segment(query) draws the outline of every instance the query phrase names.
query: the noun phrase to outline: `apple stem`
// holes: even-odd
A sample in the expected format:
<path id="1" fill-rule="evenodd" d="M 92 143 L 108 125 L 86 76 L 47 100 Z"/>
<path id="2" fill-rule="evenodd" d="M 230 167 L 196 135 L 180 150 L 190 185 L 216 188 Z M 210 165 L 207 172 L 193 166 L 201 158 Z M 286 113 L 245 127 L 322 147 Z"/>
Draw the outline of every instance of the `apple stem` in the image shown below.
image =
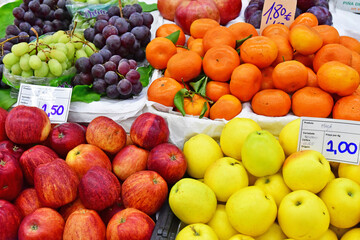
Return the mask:
<path id="1" fill-rule="evenodd" d="M 125 223 L 126 221 L 126 219 L 125 218 L 121 218 L 120 221 L 120 223 Z"/>
<path id="2" fill-rule="evenodd" d="M 171 160 L 176 160 L 176 155 L 174 154 L 173 153 L 170 157 Z"/>
<path id="3" fill-rule="evenodd" d="M 31 225 L 31 230 L 37 230 L 38 228 L 38 226 L 34 224 L 35 225 Z"/>
<path id="4" fill-rule="evenodd" d="M 298 201 L 294 204 L 297 206 L 301 205 L 303 203 L 300 201 Z"/>
<path id="5" fill-rule="evenodd" d="M 194 233 L 194 236 L 200 236 L 200 234 L 195 230 L 194 226 L 189 227 L 191 228 Z"/>
<path id="6" fill-rule="evenodd" d="M 1 166 L 5 166 L 6 162 L 6 161 L 1 160 L 0 163 Z"/>
<path id="7" fill-rule="evenodd" d="M 154 184 L 158 184 L 158 180 L 155 178 L 154 177 L 153 182 Z"/>

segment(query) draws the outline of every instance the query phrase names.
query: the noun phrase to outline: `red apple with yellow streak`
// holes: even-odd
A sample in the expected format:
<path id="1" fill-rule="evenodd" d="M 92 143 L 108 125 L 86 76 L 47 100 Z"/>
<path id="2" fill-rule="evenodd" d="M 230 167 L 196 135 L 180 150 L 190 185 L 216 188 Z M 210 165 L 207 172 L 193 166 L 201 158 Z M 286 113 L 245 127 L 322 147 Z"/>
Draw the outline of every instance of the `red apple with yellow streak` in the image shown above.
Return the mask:
<path id="1" fill-rule="evenodd" d="M 17 144 L 31 144 L 38 143 L 42 142 L 46 140 L 50 132 L 51 128 L 51 124 L 49 118 L 45 112 L 41 108 L 19 105 L 12 109 L 6 117 L 5 126 L 6 133 L 9 139 L 13 142 Z"/>
<path id="2" fill-rule="evenodd" d="M 106 227 L 99 215 L 96 211 L 92 210 L 85 209 L 81 209 L 74 212 L 69 216 L 65 224 L 63 236 L 63 240 L 83 239 L 90 240 L 105 240 Z"/>
<path id="3" fill-rule="evenodd" d="M 61 215 L 53 209 L 44 207 L 45 208 L 40 208 L 36 210 L 32 213 L 26 216 L 23 220 L 20 225 L 18 234 L 19 240 L 38 239 L 62 240 L 65 222 Z"/>
<path id="4" fill-rule="evenodd" d="M 11 201 L 15 199 L 17 197 L 21 190 L 23 185 L 23 174 L 17 159 L 14 157 L 10 155 L 3 152 L 0 152 L 0 199 Z"/>
<path id="5" fill-rule="evenodd" d="M 99 166 L 111 171 L 112 167 L 111 162 L 109 158 L 104 151 L 103 151 L 98 147 L 94 145 L 90 144 L 80 144 L 68 153 L 66 158 L 66 162 L 76 173 L 80 180 L 86 172 L 91 168 L 95 166 Z"/>
<path id="6" fill-rule="evenodd" d="M 58 158 L 58 156 L 53 150 L 48 147 L 41 145 L 34 145 L 36 146 L 32 147 L 24 152 L 21 156 L 19 161 L 26 180 L 29 185 L 33 186 L 34 184 L 34 172 L 37 167 L 38 166 L 42 164 L 51 162 Z"/>
<path id="7" fill-rule="evenodd" d="M 107 239 L 133 239 L 150 240 L 152 235 L 153 230 L 155 226 L 154 222 L 148 215 L 143 212 L 133 208 L 127 208 L 115 214 L 111 219 L 107 226 L 106 233 Z"/>
<path id="8" fill-rule="evenodd" d="M 13 204 L 12 203 L 5 200 L 0 200 L 0 239 L 13 240 L 17 240 L 18 234 L 18 230 L 23 217 L 21 213 L 17 207 Z"/>
<path id="9" fill-rule="evenodd" d="M 49 163 L 43 164 L 37 167 L 35 171 L 34 178 L 34 183 L 37 194 L 41 203 L 42 204 L 47 207 L 56 208 L 60 207 L 75 200 L 77 197 L 77 193 L 79 182 L 79 180 L 75 172 L 66 164 L 64 160 L 60 159 L 57 159 Z"/>
<path id="10" fill-rule="evenodd" d="M 148 156 L 150 152 L 146 150 L 136 146 L 137 145 L 128 145 L 122 149 L 117 153 L 112 162 L 113 170 L 114 174 L 122 181 L 123 181 L 132 174 L 139 171 L 144 170 L 146 169 Z"/>
<path id="11" fill-rule="evenodd" d="M 14 203 L 18 208 L 24 217 L 30 214 L 36 210 L 37 209 L 41 208 L 42 206 L 38 197 L 35 189 L 33 188 L 29 188 L 25 189 L 19 194 Z"/>
<path id="12" fill-rule="evenodd" d="M 121 150 L 125 146 L 126 142 L 126 133 L 123 127 L 108 117 L 104 116 L 99 116 L 92 120 L 89 124 L 86 131 L 86 139 L 88 143 L 97 146 L 106 152 L 110 154 L 115 154 Z"/>

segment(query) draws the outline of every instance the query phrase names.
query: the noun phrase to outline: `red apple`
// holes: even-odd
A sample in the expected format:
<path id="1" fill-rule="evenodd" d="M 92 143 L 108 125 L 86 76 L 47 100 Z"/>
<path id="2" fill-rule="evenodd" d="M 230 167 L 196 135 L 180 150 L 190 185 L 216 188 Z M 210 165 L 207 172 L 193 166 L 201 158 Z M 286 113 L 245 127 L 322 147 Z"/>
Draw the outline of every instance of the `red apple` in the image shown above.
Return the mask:
<path id="1" fill-rule="evenodd" d="M 6 136 L 5 125 L 5 121 L 8 114 L 8 113 L 5 109 L 1 108 L 0 109 L 0 141 L 2 141 L 8 139 L 7 134 Z"/>
<path id="2" fill-rule="evenodd" d="M 92 120 L 89 124 L 86 131 L 86 139 L 88 143 L 97 146 L 106 152 L 110 154 L 115 154 L 121 150 L 125 146 L 126 142 L 126 133 L 124 129 L 121 125 L 117 123 L 113 120 L 105 116 L 99 116 Z"/>
<path id="3" fill-rule="evenodd" d="M 5 200 L 0 200 L 0 239 L 5 240 L 17 240 L 18 232 L 19 227 L 22 219 L 22 216 L 20 212 L 17 207 L 13 204 Z"/>
<path id="4" fill-rule="evenodd" d="M 66 158 L 67 153 L 78 145 L 86 143 L 85 132 L 84 128 L 80 125 L 76 123 L 72 122 L 66 122 L 68 123 L 63 123 L 56 126 L 52 129 L 49 135 L 50 146 L 60 157 L 65 158 Z"/>
<path id="5" fill-rule="evenodd" d="M 18 105 L 10 111 L 6 119 L 5 123 L 5 127 L 6 133 L 9 139 L 15 143 L 20 144 L 28 144 L 39 143 L 46 140 L 48 136 L 51 129 L 51 124 L 49 119 L 46 113 L 40 108 L 21 105 Z"/>
<path id="6" fill-rule="evenodd" d="M 72 202 L 65 205 L 61 207 L 59 207 L 61 208 L 57 211 L 61 214 L 65 221 L 67 221 L 68 217 L 74 212 L 78 210 L 85 209 L 86 209 L 82 202 L 81 201 L 79 197 L 77 199 Z"/>
<path id="7" fill-rule="evenodd" d="M 159 11 L 163 18 L 172 21 L 174 21 L 175 11 L 178 5 L 179 5 L 182 0 L 158 0 L 157 3 L 157 7 Z"/>
<path id="8" fill-rule="evenodd" d="M 82 202 L 86 208 L 100 211 L 114 204 L 120 195 L 121 191 L 121 186 L 119 181 L 113 173 L 106 169 L 101 167 L 96 166 L 93 167 L 81 178 L 80 183 L 78 188 L 79 192 L 79 196 Z"/>
<path id="9" fill-rule="evenodd" d="M 53 150 L 48 147 L 41 145 L 37 145 L 25 151 L 21 156 L 19 161 L 20 165 L 28 184 L 32 186 L 34 185 L 34 172 L 37 167 L 38 166 L 42 164 L 51 162 L 58 158 L 58 156 Z"/>
<path id="10" fill-rule="evenodd" d="M 128 145 L 118 152 L 114 158 L 112 162 L 113 170 L 114 174 L 122 181 L 123 181 L 132 174 L 139 171 L 144 170 L 146 169 L 147 161 L 149 152 L 146 150 L 141 148 L 134 145 Z"/>
<path id="11" fill-rule="evenodd" d="M 0 152 L 0 199 L 11 201 L 15 199 L 21 191 L 23 184 L 23 174 L 20 166 L 18 160 L 14 157 L 4 152 Z"/>
<path id="12" fill-rule="evenodd" d="M 124 205 L 123 204 L 120 195 L 119 197 L 113 205 L 104 209 L 105 210 L 100 211 L 99 214 L 101 218 L 105 224 L 106 225 L 108 224 L 110 220 L 116 213 L 125 209 Z"/>
<path id="13" fill-rule="evenodd" d="M 41 239 L 62 240 L 65 222 L 61 215 L 53 209 L 49 208 L 39 208 L 32 213 L 26 216 L 21 223 L 18 232 L 19 240 Z"/>
<path id="14" fill-rule="evenodd" d="M 114 239 L 121 240 L 119 239 L 136 240 L 150 240 L 152 235 L 153 230 L 155 226 L 154 222 L 149 216 L 142 212 L 136 209 L 132 208 L 128 208 L 115 214 L 110 221 L 107 226 L 106 233 L 107 239 Z"/>
<path id="15" fill-rule="evenodd" d="M 149 215 L 156 213 L 161 207 L 166 199 L 168 194 L 168 189 L 166 181 L 157 173 L 153 171 L 140 171 L 135 173 L 130 176 L 123 182 L 122 189 L 122 195 L 121 195 L 125 208 L 135 208 Z"/>
<path id="16" fill-rule="evenodd" d="M 24 217 L 30 214 L 36 210 L 37 209 L 41 208 L 42 206 L 38 197 L 35 189 L 33 188 L 27 188 L 22 191 L 16 199 L 15 202 L 15 204 L 18 208 Z"/>
<path id="17" fill-rule="evenodd" d="M 108 156 L 98 147 L 94 145 L 90 144 L 80 144 L 68 153 L 66 158 L 66 162 L 76 173 L 80 180 L 86 172 L 91 168 L 95 166 L 99 166 L 111 171 L 112 167 L 111 162 Z"/>
<path id="18" fill-rule="evenodd" d="M 187 163 L 184 155 L 182 151 L 176 146 L 170 143 L 164 143 L 155 147 L 150 151 L 147 164 L 147 169 L 155 171 L 161 175 L 170 186 L 175 183 L 183 177 L 186 171 L 187 167 Z"/>
<path id="19" fill-rule="evenodd" d="M 163 143 L 168 142 L 169 136 L 169 131 L 168 126 L 164 118 L 158 115 L 147 112 L 142 114 L 135 119 L 131 126 L 130 131 L 130 136 L 133 142 L 137 145 L 147 150 L 150 150 L 157 145 Z"/>
<path id="20" fill-rule="evenodd" d="M 63 236 L 63 240 L 83 239 L 90 240 L 105 240 L 106 227 L 99 215 L 96 211 L 92 210 L 85 209 L 81 209 L 74 212 L 70 215 L 65 224 Z"/>
<path id="21" fill-rule="evenodd" d="M 185 34 L 190 34 L 190 26 L 192 23 L 194 21 L 201 18 L 208 18 L 213 19 L 218 22 L 220 22 L 220 14 L 218 8 L 213 0 L 185 0 L 180 3 L 176 9 L 175 14 L 174 20 L 176 24 L 182 28 Z"/>
<path id="22" fill-rule="evenodd" d="M 15 144 L 9 140 L 5 140 L 0 142 L 0 150 L 1 152 L 5 152 L 13 156 L 18 160 L 20 159 L 20 157 L 25 150 L 25 149 L 20 146 Z"/>
<path id="23" fill-rule="evenodd" d="M 79 180 L 75 172 L 66 164 L 64 160 L 57 159 L 49 163 L 43 164 L 37 167 L 35 171 L 34 178 L 34 183 L 36 191 L 40 201 L 44 206 L 53 208 L 57 208 L 62 206 L 75 200 L 77 196 L 77 191 Z"/>
<path id="24" fill-rule="evenodd" d="M 240 15 L 240 13 L 242 6 L 242 1 L 240 0 L 213 0 L 215 3 L 219 11 L 220 15 L 220 23 L 221 25 L 225 25 L 230 21 L 236 18 Z"/>

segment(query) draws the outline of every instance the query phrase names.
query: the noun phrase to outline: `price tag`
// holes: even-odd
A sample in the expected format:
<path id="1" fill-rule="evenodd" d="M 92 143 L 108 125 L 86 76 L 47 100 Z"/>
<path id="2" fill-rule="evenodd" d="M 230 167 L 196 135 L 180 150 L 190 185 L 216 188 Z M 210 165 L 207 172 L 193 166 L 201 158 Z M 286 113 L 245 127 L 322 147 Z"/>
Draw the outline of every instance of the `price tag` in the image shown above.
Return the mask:
<path id="1" fill-rule="evenodd" d="M 298 150 L 315 150 L 321 152 L 327 160 L 337 162 L 358 165 L 359 161 L 360 127 L 360 122 L 356 121 L 341 120 L 318 118 L 309 118 L 301 118 L 300 130 L 299 135 Z"/>
<path id="2" fill-rule="evenodd" d="M 296 11 L 296 7 L 297 1 L 295 0 L 265 0 L 262 12 L 262 16 L 260 29 L 260 33 L 262 33 L 263 29 L 272 24 L 281 24 L 286 25 L 288 28 L 294 20 L 295 13 Z"/>
<path id="3" fill-rule="evenodd" d="M 52 123 L 63 123 L 67 121 L 72 91 L 72 88 L 64 88 L 56 87 L 42 86 L 27 84 L 21 84 L 20 86 L 18 98 L 17 102 L 19 105 L 34 106 L 42 109 L 46 112 Z"/>

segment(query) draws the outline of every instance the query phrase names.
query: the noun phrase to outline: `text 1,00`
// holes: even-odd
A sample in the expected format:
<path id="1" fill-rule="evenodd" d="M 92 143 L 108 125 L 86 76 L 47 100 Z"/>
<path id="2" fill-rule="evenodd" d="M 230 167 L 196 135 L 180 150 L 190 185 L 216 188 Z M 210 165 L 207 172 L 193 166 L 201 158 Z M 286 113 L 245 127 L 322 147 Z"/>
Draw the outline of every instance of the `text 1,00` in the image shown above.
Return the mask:
<path id="1" fill-rule="evenodd" d="M 328 152 L 333 152 L 334 156 L 335 155 L 338 153 L 348 153 L 352 155 L 355 154 L 358 150 L 358 146 L 354 143 L 348 143 L 344 141 L 341 141 L 337 146 L 334 146 L 334 144 L 332 140 L 331 140 L 327 142 L 327 144 L 329 147 L 329 148 L 325 150 Z"/>

